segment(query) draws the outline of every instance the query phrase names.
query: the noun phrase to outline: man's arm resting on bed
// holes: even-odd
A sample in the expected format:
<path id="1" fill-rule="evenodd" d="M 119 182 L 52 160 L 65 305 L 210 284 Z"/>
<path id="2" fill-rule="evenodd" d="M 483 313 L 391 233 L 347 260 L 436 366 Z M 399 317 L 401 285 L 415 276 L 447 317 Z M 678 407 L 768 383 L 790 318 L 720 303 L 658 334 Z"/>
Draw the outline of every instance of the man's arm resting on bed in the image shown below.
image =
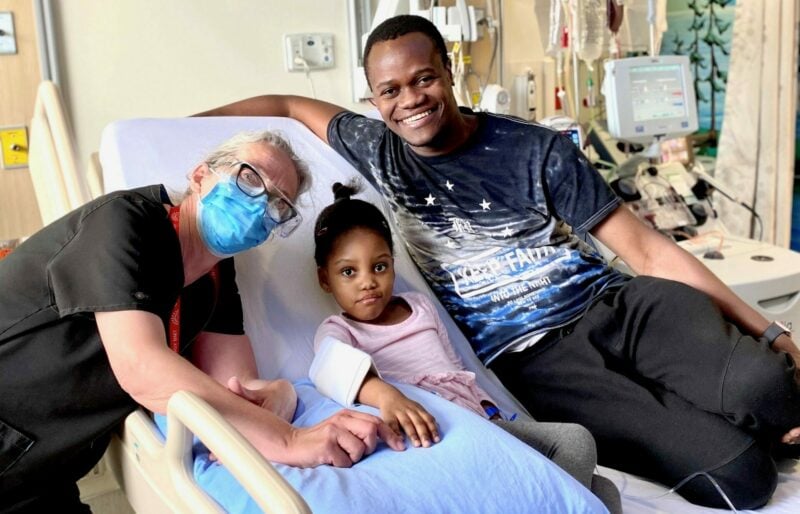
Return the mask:
<path id="1" fill-rule="evenodd" d="M 239 101 L 196 114 L 193 116 L 265 116 L 290 117 L 304 124 L 316 135 L 326 143 L 328 143 L 327 130 L 330 120 L 338 113 L 347 109 L 330 103 L 304 97 L 291 95 L 262 95 Z"/>
<path id="2" fill-rule="evenodd" d="M 178 390 L 185 390 L 195 393 L 215 408 L 268 460 L 305 467 L 327 464 L 343 467 L 349 466 L 374 450 L 379 436 L 391 447 L 398 450 L 403 448 L 402 440 L 379 418 L 363 413 L 343 410 L 314 427 L 303 429 L 293 427 L 273 414 L 232 393 L 215 380 L 169 349 L 161 320 L 153 314 L 145 311 L 96 312 L 96 322 L 113 371 L 122 388 L 137 402 L 152 411 L 164 413 L 168 399 Z"/>
<path id="3" fill-rule="evenodd" d="M 711 296 L 725 315 L 748 333 L 757 338 L 764 332 L 770 322 L 738 296 L 703 264 L 688 252 L 655 230 L 645 225 L 626 208 L 620 206 L 592 230 L 592 234 L 596 237 L 638 274 L 658 277 L 683 282 L 700 290 Z M 800 351 L 794 346 L 783 348 L 776 343 L 776 349 L 787 351 L 800 363 Z"/>

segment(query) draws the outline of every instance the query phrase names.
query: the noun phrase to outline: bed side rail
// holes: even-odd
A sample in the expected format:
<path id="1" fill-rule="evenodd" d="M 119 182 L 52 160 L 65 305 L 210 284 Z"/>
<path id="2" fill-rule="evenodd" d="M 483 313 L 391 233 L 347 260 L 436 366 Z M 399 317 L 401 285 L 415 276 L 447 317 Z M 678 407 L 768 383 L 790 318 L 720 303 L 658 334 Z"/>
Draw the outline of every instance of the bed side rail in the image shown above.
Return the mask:
<path id="1" fill-rule="evenodd" d="M 168 469 L 177 492 L 185 504 L 187 513 L 214 513 L 223 512 L 219 506 L 205 494 L 194 480 L 192 452 L 192 434 L 196 435 L 230 471 L 264 512 L 310 514 L 310 509 L 303 499 L 266 459 L 214 409 L 199 397 L 187 391 L 179 391 L 172 396 L 168 404 L 168 431 L 165 449 Z"/>
<path id="2" fill-rule="evenodd" d="M 34 114 L 31 121 L 30 162 L 29 167 L 38 202 L 42 211 L 43 222 L 47 224 L 67 212 L 84 204 L 91 198 L 86 180 L 77 173 L 77 161 L 72 132 L 66 112 L 61 94 L 57 86 L 52 81 L 43 81 L 38 85 Z"/>

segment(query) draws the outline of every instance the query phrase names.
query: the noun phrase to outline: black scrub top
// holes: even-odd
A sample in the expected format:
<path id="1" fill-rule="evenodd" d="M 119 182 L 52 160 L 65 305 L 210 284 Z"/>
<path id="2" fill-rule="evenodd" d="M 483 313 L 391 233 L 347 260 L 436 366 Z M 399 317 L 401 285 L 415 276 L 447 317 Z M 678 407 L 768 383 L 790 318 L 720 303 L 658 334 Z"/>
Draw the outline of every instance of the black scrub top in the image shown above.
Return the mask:
<path id="1" fill-rule="evenodd" d="M 163 186 L 158 185 L 107 194 L 72 212 L 39 231 L 0 262 L 0 493 L 43 474 L 77 474 L 78 479 L 85 470 L 69 470 L 91 446 L 138 406 L 120 386 L 112 372 L 95 323 L 94 312 L 138 309 L 158 314 L 168 331 L 168 320 L 184 281 L 180 244 L 164 205 L 170 203 Z M 221 261 L 218 292 L 208 274 L 182 290 L 181 353 L 185 354 L 200 330 L 232 334 L 243 334 L 242 308 L 235 281 L 233 258 Z"/>

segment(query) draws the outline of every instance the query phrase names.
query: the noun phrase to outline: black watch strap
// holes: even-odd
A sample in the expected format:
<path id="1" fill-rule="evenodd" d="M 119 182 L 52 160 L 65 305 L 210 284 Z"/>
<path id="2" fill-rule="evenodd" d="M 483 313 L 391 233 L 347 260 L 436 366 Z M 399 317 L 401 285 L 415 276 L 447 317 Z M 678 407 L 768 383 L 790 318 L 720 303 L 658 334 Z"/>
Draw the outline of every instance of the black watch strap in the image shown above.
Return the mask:
<path id="1" fill-rule="evenodd" d="M 777 338 L 783 334 L 791 335 L 791 331 L 785 326 L 779 322 L 773 321 L 762 334 L 762 338 L 766 339 L 767 343 L 771 347 Z"/>

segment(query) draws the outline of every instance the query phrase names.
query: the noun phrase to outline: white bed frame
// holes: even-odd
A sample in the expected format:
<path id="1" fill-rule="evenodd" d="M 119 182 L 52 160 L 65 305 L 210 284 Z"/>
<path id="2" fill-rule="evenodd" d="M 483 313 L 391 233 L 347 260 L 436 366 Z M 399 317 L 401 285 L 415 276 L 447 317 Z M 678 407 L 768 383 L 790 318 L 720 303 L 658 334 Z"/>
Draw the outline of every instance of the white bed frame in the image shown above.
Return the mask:
<path id="1" fill-rule="evenodd" d="M 306 503 L 264 458 L 205 402 L 187 392 L 179 392 L 170 400 L 168 408 L 169 428 L 165 443 L 148 413 L 140 409 L 128 416 L 110 445 L 107 460 L 134 510 L 141 513 L 192 513 L 221 512 L 221 508 L 197 486 L 192 476 L 191 433 L 197 435 L 228 468 L 265 512 L 310 513 Z M 88 174 L 82 175 L 77 172 L 73 140 L 57 88 L 46 81 L 40 88 L 36 111 L 31 124 L 31 146 L 30 165 L 40 209 L 46 205 L 45 224 L 102 192 L 100 168 L 96 153 L 91 156 Z M 675 494 L 667 494 L 663 486 L 612 469 L 600 468 L 600 472 L 614 481 L 622 492 L 625 511 L 639 513 L 679 512 L 684 513 L 707 513 L 713 510 L 692 505 Z M 769 505 L 759 512 L 765 514 L 800 513 L 800 463 L 791 461 L 783 463 L 778 490 Z"/>

